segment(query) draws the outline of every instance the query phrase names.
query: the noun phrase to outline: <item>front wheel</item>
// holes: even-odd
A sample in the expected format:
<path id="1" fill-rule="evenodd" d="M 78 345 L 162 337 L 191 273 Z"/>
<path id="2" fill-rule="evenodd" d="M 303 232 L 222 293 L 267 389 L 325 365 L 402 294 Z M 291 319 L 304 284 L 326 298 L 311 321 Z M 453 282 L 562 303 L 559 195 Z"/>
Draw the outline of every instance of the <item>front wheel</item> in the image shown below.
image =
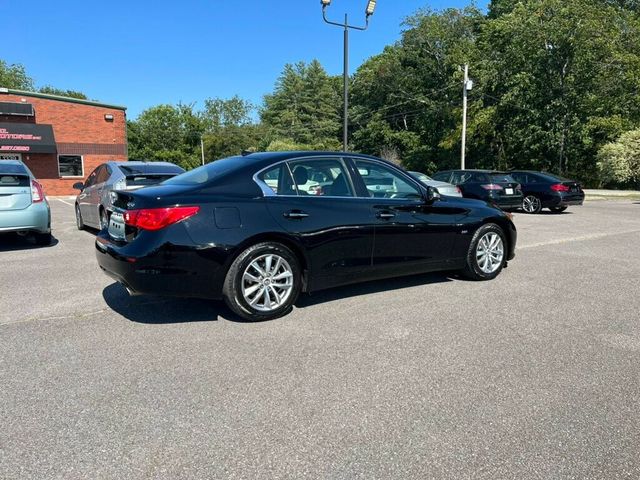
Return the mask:
<path id="1" fill-rule="evenodd" d="M 504 266 L 506 258 L 505 252 L 506 248 L 505 236 L 503 231 L 497 224 L 485 224 L 478 229 L 475 233 L 470 244 L 463 273 L 467 277 L 473 280 L 489 280 L 495 278 L 501 271 Z"/>
<path id="2" fill-rule="evenodd" d="M 244 251 L 235 259 L 227 273 L 223 290 L 224 300 L 231 310 L 245 320 L 256 321 L 273 319 L 289 313 L 301 290 L 302 282 L 299 262 L 294 253 L 284 245 L 274 242 L 265 242 L 251 246 Z"/>
<path id="3" fill-rule="evenodd" d="M 550 211 L 554 213 L 559 213 L 563 212 L 568 208 L 565 206 L 563 207 L 550 207 Z"/>
<path id="4" fill-rule="evenodd" d="M 83 230 L 85 226 L 83 221 L 82 216 L 79 205 L 77 204 L 76 203 L 75 209 L 76 221 L 76 225 L 78 230 Z"/>

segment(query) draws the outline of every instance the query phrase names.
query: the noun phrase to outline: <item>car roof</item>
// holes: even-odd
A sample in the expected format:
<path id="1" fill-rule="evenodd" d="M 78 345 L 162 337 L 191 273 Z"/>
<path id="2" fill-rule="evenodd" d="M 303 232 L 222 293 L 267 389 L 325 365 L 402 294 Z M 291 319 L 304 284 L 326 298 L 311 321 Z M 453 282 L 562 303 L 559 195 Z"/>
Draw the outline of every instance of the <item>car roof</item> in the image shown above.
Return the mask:
<path id="1" fill-rule="evenodd" d="M 0 160 L 0 164 L 20 165 L 23 165 L 23 162 L 19 160 Z"/>

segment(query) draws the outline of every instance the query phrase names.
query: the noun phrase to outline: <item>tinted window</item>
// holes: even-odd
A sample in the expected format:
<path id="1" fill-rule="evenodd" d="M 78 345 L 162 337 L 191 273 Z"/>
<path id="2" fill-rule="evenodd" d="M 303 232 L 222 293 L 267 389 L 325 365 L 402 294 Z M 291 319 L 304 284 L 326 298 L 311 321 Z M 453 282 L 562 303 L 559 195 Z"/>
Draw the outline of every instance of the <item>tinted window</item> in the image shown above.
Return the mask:
<path id="1" fill-rule="evenodd" d="M 291 161 L 289 164 L 299 196 L 300 195 L 308 195 L 342 197 L 353 197 L 354 195 L 350 180 L 344 165 L 341 160 L 336 159 L 314 158 L 305 160 Z"/>
<path id="2" fill-rule="evenodd" d="M 277 195 L 297 195 L 290 172 L 285 162 L 278 165 L 263 172 L 258 175 L 258 178 Z"/>
<path id="3" fill-rule="evenodd" d="M 415 186 L 407 181 L 397 172 L 386 166 L 376 163 L 363 160 L 355 160 L 355 164 L 358 172 L 364 182 L 370 197 L 383 198 L 414 199 L 422 199 L 421 191 Z"/>
<path id="4" fill-rule="evenodd" d="M 451 172 L 441 172 L 434 174 L 432 178 L 437 181 L 448 182 L 449 182 L 451 176 Z"/>
<path id="5" fill-rule="evenodd" d="M 194 185 L 204 184 L 210 181 L 220 177 L 225 174 L 233 171 L 240 167 L 247 159 L 235 156 L 215 161 L 164 181 L 163 184 L 171 184 Z"/>
<path id="6" fill-rule="evenodd" d="M 537 174 L 541 182 L 549 182 L 553 183 L 558 182 L 570 181 L 570 180 L 553 174 L 547 173 L 539 173 L 541 174 Z"/>
<path id="7" fill-rule="evenodd" d="M 490 175 L 492 183 L 517 183 L 512 176 L 508 174 L 498 173 L 493 173 Z"/>
<path id="8" fill-rule="evenodd" d="M 481 172 L 458 171 L 454 173 L 451 183 L 458 185 L 468 183 L 480 183 L 487 182 L 487 175 Z"/>
<path id="9" fill-rule="evenodd" d="M 168 175 L 173 176 L 185 172 L 185 170 L 176 165 L 156 164 L 158 163 L 149 162 L 148 164 L 136 165 L 132 165 L 128 164 L 118 165 L 119 169 L 127 176 L 132 175 L 147 175 L 151 174 L 160 175 Z"/>
<path id="10" fill-rule="evenodd" d="M 100 167 L 97 167 L 88 177 L 84 184 L 85 188 L 94 185 L 96 182 L 96 178 Z"/>
<path id="11" fill-rule="evenodd" d="M 59 173 L 61 177 L 79 177 L 83 176 L 83 165 L 82 156 L 76 155 L 59 155 L 58 158 L 59 169 Z"/>
<path id="12" fill-rule="evenodd" d="M 99 168 L 98 174 L 97 172 L 95 183 L 102 183 L 106 182 L 109 178 L 110 174 L 108 169 L 106 165 L 104 165 Z"/>
<path id="13" fill-rule="evenodd" d="M 30 179 L 26 172 L 23 175 L 13 174 L 0 173 L 0 187 L 11 186 L 30 186 Z"/>

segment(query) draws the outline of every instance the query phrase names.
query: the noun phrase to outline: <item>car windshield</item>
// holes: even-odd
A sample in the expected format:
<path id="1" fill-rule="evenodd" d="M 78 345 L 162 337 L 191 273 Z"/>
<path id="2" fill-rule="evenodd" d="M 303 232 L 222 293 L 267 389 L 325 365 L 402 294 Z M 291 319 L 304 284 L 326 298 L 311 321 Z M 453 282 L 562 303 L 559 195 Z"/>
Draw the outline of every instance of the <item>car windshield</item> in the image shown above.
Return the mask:
<path id="1" fill-rule="evenodd" d="M 493 173 L 490 175 L 492 183 L 517 183 L 512 176 L 508 174 L 497 173 Z"/>
<path id="2" fill-rule="evenodd" d="M 199 185 L 204 184 L 229 172 L 237 168 L 245 157 L 237 156 L 235 157 L 230 157 L 212 162 L 171 178 L 161 183 L 164 185 L 170 184 L 183 185 Z"/>

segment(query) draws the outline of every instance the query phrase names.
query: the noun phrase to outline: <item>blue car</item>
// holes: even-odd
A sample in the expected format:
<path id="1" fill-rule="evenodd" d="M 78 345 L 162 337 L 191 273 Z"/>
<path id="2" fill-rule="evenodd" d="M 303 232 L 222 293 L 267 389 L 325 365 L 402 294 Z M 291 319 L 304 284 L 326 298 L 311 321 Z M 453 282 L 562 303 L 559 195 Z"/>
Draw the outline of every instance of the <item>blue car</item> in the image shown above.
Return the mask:
<path id="1" fill-rule="evenodd" d="M 42 245 L 49 245 L 51 241 L 51 219 L 50 208 L 42 187 L 37 181 L 29 169 L 19 160 L 1 160 L 0 165 L 0 234 L 9 233 L 16 233 L 23 236 L 33 235 L 37 244 Z"/>

